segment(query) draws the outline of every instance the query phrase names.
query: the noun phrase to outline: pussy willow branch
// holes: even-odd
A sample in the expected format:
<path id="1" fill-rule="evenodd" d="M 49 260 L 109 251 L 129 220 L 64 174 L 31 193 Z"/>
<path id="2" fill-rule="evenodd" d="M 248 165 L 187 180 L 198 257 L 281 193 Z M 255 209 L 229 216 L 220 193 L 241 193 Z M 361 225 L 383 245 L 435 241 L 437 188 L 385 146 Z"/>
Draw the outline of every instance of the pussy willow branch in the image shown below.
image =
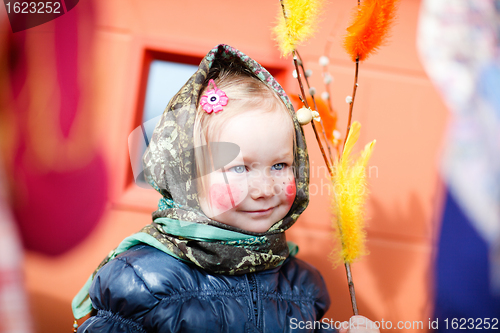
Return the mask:
<path id="1" fill-rule="evenodd" d="M 348 283 L 351 300 L 352 307 L 354 315 L 358 315 L 359 314 L 357 306 L 356 298 L 355 294 L 354 283 L 352 277 L 351 269 L 349 263 L 345 262 L 345 266 Z M 355 79 L 353 90 L 353 94 L 349 109 L 349 115 L 348 124 L 344 141 L 342 152 L 344 151 L 346 141 L 350 130 L 352 117 L 352 113 L 355 96 L 358 84 L 357 83 L 358 77 L 359 61 L 358 57 L 356 60 Z"/>
<path id="2" fill-rule="evenodd" d="M 303 96 L 306 108 L 309 108 L 305 92 L 303 86 L 299 69 L 298 67 L 296 51 L 293 49 L 293 59 L 296 72 L 302 96 Z M 311 121 L 312 127 L 315 134 L 316 139 L 318 143 L 324 160 L 331 177 L 332 173 L 331 165 L 325 153 L 322 143 L 320 139 L 316 128 L 313 121 Z M 280 2 L 285 21 L 286 23 L 288 15 L 287 15 L 285 6 L 283 0 L 280 0 Z"/>
<path id="3" fill-rule="evenodd" d="M 343 153 L 345 146 L 350 129 L 351 125 L 353 108 L 354 103 L 357 89 L 358 85 L 357 80 L 358 82 L 359 64 L 359 57 L 357 57 L 355 67 L 355 75 L 353 89 L 352 100 L 349 107 L 349 115 L 346 133 L 342 150 Z M 351 298 L 351 302 L 353 310 L 354 315 L 359 315 L 355 294 L 354 283 L 352 278 L 352 274 L 349 263 L 345 263 L 346 272 L 348 281 L 349 291 Z M 360 0 L 358 0 L 358 10 L 360 5 Z"/>
<path id="4" fill-rule="evenodd" d="M 317 141 L 324 160 L 328 170 L 331 178 L 333 175 L 331 165 L 325 153 L 325 151 L 317 130 L 313 120 L 311 120 L 311 124 Z M 306 108 L 310 108 L 309 104 L 308 104 L 303 85 L 301 78 L 301 75 L 299 69 L 297 59 L 296 52 L 294 49 L 293 54 L 293 60 L 297 75 L 297 80 L 298 80 L 302 96 L 303 96 L 303 101 L 306 107 Z"/>
<path id="5" fill-rule="evenodd" d="M 357 315 L 358 313 L 357 305 L 354 288 L 354 284 L 352 279 L 352 275 L 349 263 L 345 263 L 346 272 L 348 281 L 349 291 L 354 314 Z M 324 160 L 331 178 L 333 176 L 333 170 L 327 158 L 322 144 L 313 121 L 311 121 L 314 133 L 322 154 Z M 297 78 L 304 101 L 306 108 L 310 108 L 309 107 L 306 96 L 304 90 L 297 62 L 297 58 L 295 50 L 293 52 L 293 58 L 295 69 L 297 74 Z M 280 0 L 280 2 L 285 20 L 287 20 L 287 16 L 285 6 L 283 0 Z M 356 68 L 356 82 L 357 80 L 357 66 Z M 350 113 L 352 113 L 352 103 L 351 105 Z M 349 121 L 349 129 L 350 127 L 350 119 Z M 360 1 L 358 0 L 358 6 Z"/>
<path id="6" fill-rule="evenodd" d="M 330 145 L 326 135 L 325 129 L 322 118 L 320 116 L 320 122 L 322 129 L 323 138 L 326 144 L 328 152 L 329 159 L 332 164 L 333 160 Z M 296 49 L 296 53 L 300 61 L 300 66 L 304 75 L 305 80 L 308 88 L 310 91 L 310 86 L 308 78 L 303 64 L 304 64 L 299 52 Z M 318 111 L 317 104 L 316 105 L 315 95 L 311 94 L 312 100 L 313 100 L 314 108 L 315 111 Z M 304 98 L 306 98 L 305 95 Z"/>
<path id="7" fill-rule="evenodd" d="M 350 264 L 346 262 L 344 262 L 347 278 L 350 297 L 354 315 L 358 315 L 358 311 L 356 298 L 355 293 L 354 284 L 351 271 Z M 333 171 L 327 158 L 325 152 L 314 124 L 314 120 L 312 120 L 311 123 L 324 160 L 328 170 L 330 177 L 333 178 Z M 297 74 L 297 78 L 303 98 L 300 98 L 307 108 L 309 107 L 305 94 L 302 82 L 300 78 L 301 77 L 298 68 L 297 59 L 294 49 L 293 54 L 293 59 Z M 341 232 L 340 225 L 339 227 L 339 232 Z"/>

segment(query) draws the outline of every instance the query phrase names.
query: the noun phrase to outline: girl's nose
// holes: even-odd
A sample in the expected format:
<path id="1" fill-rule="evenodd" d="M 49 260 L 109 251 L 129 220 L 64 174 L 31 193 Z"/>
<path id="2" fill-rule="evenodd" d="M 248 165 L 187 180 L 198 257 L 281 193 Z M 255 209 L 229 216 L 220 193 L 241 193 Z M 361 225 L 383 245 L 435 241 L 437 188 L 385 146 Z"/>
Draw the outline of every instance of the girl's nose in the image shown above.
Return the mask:
<path id="1" fill-rule="evenodd" d="M 273 184 L 274 186 L 272 177 L 267 176 L 263 176 L 254 178 L 249 182 L 249 193 L 252 199 L 266 198 L 274 196 Z"/>

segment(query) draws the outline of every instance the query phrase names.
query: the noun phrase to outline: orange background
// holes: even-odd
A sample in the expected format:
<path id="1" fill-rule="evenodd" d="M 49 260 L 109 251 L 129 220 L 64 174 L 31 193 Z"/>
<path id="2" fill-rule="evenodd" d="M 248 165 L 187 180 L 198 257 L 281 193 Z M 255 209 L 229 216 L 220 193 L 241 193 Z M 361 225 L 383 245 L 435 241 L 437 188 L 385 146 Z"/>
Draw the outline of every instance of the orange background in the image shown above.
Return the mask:
<path id="1" fill-rule="evenodd" d="M 201 58 L 215 45 L 223 43 L 236 47 L 262 64 L 283 71 L 277 78 L 289 93 L 298 93 L 298 86 L 291 74 L 293 69 L 291 59 L 281 59 L 270 33 L 280 8 L 279 1 L 257 0 L 251 2 L 235 1 L 172 1 L 107 0 L 94 2 L 97 16 L 97 26 L 92 57 L 94 73 L 94 104 L 98 115 L 95 125 L 107 162 L 110 181 L 110 198 L 102 221 L 89 237 L 69 252 L 59 257 L 47 257 L 31 252 L 26 253 L 24 266 L 26 282 L 37 332 L 70 332 L 72 323 L 71 300 L 106 254 L 124 238 L 151 221 L 151 213 L 156 207 L 158 196 L 154 191 L 141 189 L 133 185 L 126 137 L 141 121 L 148 64 L 152 58 L 180 55 Z M 437 171 L 440 143 L 447 116 L 446 110 L 420 64 L 416 49 L 416 34 L 420 0 L 401 0 L 390 43 L 361 65 L 353 119 L 362 123 L 359 147 L 376 138 L 377 144 L 369 166 L 369 183 L 371 194 L 367 207 L 368 255 L 352 266 L 360 313 L 374 320 L 391 320 L 394 326 L 399 321 L 423 321 L 425 329 L 432 312 L 432 257 L 440 213 L 441 185 Z M 287 234 L 289 239 L 299 244 L 299 256 L 320 269 L 327 283 L 332 302 L 326 317 L 335 320 L 346 320 L 352 315 L 344 268 L 340 266 L 334 269 L 328 257 L 333 247 L 328 191 L 324 165 L 310 126 L 305 127 L 312 167 L 311 203 L 294 227 Z M 344 98 L 352 93 L 354 65 L 341 47 L 341 40 L 357 1 L 329 0 L 315 37 L 299 48 L 306 67 L 313 70 L 312 83 L 320 93 L 324 90 L 318 60 L 325 52 L 326 43 L 331 42 L 329 71 L 335 79 L 332 85 L 332 102 L 339 115 L 338 127 L 345 134 L 348 107 Z M 29 30 L 27 34 L 36 34 L 44 25 Z"/>

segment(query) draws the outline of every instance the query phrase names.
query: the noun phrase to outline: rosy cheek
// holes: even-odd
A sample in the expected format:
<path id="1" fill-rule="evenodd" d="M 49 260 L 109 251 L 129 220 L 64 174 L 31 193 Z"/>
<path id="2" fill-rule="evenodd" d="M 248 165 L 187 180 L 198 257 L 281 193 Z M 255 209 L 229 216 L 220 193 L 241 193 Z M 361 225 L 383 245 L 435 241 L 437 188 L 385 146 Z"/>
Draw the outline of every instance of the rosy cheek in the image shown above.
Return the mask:
<path id="1" fill-rule="evenodd" d="M 291 206 L 292 205 L 294 200 L 295 200 L 296 194 L 296 187 L 295 180 L 292 180 L 286 185 L 285 192 L 288 204 Z"/>
<path id="2" fill-rule="evenodd" d="M 241 190 L 236 185 L 222 184 L 213 184 L 210 188 L 209 193 L 211 204 L 219 210 L 228 210 L 234 208 L 236 203 L 240 202 L 240 198 Z"/>

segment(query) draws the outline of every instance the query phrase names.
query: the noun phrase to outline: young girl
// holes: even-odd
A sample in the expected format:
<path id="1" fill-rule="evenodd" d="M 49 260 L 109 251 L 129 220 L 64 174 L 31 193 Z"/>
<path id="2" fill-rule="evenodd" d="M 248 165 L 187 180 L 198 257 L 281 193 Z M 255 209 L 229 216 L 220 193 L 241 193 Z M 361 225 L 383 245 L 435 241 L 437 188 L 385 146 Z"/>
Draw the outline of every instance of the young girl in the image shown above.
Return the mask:
<path id="1" fill-rule="evenodd" d="M 144 173 L 149 183 L 162 194 L 158 210 L 153 213 L 153 222 L 138 233 L 126 239 L 103 262 L 73 302 L 75 317 L 80 318 L 93 309 L 98 312 L 79 327 L 78 332 L 324 332 L 334 331 L 332 321 L 320 322 L 330 303 L 326 286 L 319 272 L 308 264 L 294 257 L 297 248 L 287 244 L 284 232 L 295 222 L 308 204 L 308 157 L 302 130 L 295 117 L 293 109 L 284 91 L 268 72 L 249 57 L 226 45 L 218 45 L 202 61 L 198 70 L 170 102 L 155 130 L 144 158 Z"/>

